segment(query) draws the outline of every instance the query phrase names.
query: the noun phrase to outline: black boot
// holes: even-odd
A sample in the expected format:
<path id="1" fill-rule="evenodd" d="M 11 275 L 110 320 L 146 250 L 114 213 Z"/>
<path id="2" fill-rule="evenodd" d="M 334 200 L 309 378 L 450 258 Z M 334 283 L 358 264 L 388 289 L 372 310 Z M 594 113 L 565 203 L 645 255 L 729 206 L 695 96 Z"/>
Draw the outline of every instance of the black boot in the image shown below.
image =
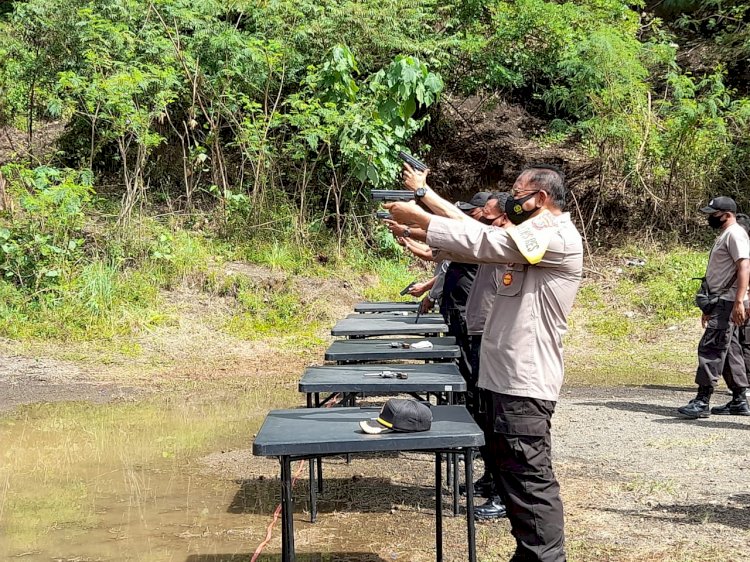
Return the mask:
<path id="1" fill-rule="evenodd" d="M 494 481 L 491 473 L 485 472 L 474 484 L 474 496 L 477 497 L 491 498 L 494 493 Z M 460 495 L 465 496 L 466 494 L 466 487 L 464 483 L 459 486 L 459 491 Z"/>
<path id="2" fill-rule="evenodd" d="M 733 390 L 733 399 L 724 405 L 711 408 L 711 413 L 719 415 L 731 415 L 750 416 L 750 406 L 747 401 L 746 394 L 747 388 L 744 388 Z"/>
<path id="3" fill-rule="evenodd" d="M 506 517 L 507 513 L 506 508 L 499 496 L 492 496 L 485 504 L 475 507 L 474 512 L 475 519 L 480 520 L 491 520 Z"/>
<path id="4" fill-rule="evenodd" d="M 696 397 L 685 406 L 678 408 L 678 412 L 682 415 L 690 419 L 707 418 L 710 416 L 709 407 L 710 398 L 713 392 L 713 387 L 709 385 L 710 386 L 700 386 Z"/>

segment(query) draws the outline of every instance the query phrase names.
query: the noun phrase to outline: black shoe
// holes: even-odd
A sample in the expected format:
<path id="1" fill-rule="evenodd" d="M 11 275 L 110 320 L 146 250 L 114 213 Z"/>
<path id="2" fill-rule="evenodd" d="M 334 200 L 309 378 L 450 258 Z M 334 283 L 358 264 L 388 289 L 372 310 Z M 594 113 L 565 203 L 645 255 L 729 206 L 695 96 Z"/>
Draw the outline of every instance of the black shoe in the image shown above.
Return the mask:
<path id="1" fill-rule="evenodd" d="M 750 416 L 750 406 L 746 400 L 737 400 L 733 399 L 724 405 L 711 408 L 711 413 L 718 415 L 731 415 Z"/>
<path id="2" fill-rule="evenodd" d="M 475 497 L 491 498 L 494 493 L 494 482 L 491 475 L 489 473 L 485 473 L 481 478 L 474 483 L 474 489 L 473 493 Z M 459 493 L 462 497 L 466 495 L 466 484 L 459 484 Z"/>
<path id="3" fill-rule="evenodd" d="M 491 520 L 506 517 L 507 514 L 505 505 L 502 502 L 499 496 L 492 496 L 485 504 L 474 507 L 474 515 L 476 520 Z"/>
<path id="4" fill-rule="evenodd" d="M 709 407 L 709 402 L 703 398 L 696 398 L 692 400 L 685 406 L 678 408 L 678 412 L 682 415 L 690 419 L 707 418 L 710 416 Z"/>

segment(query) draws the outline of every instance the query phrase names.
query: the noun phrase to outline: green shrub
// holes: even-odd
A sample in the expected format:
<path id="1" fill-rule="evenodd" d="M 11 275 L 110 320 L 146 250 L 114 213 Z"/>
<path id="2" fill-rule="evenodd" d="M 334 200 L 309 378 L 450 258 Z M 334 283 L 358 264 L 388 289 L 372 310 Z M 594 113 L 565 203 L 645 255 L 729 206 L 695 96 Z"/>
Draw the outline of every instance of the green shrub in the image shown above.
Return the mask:
<path id="1" fill-rule="evenodd" d="M 82 229 L 86 219 L 85 209 L 90 200 L 92 192 L 92 179 L 90 173 L 44 167 L 30 169 L 15 165 L 2 167 L 0 172 L 10 179 L 10 191 L 18 202 L 19 209 L 6 211 L 5 216 L 0 219 L 0 271 L 5 279 L 30 292 L 55 288 L 63 275 L 67 272 L 82 258 L 83 234 Z"/>

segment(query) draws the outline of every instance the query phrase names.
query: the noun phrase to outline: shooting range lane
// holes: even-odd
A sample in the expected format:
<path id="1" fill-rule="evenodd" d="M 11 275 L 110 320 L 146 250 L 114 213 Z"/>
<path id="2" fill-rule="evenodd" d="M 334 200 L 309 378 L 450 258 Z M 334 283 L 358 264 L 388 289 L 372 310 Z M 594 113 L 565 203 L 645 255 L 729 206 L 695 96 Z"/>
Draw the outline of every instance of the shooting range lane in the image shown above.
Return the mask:
<path id="1" fill-rule="evenodd" d="M 343 340 L 335 340 L 326 351 L 324 356 L 326 361 L 349 362 L 396 360 L 448 360 L 460 357 L 460 349 L 451 335 L 446 337 L 414 338 L 353 339 Z M 427 341 L 433 344 L 431 349 L 418 349 L 398 347 L 390 347 L 394 343 L 410 344 Z"/>
<path id="2" fill-rule="evenodd" d="M 358 313 L 369 313 L 392 312 L 398 311 L 415 312 L 419 309 L 420 302 L 361 302 L 354 305 L 354 311 Z"/>
<path id="3" fill-rule="evenodd" d="M 401 316 L 387 317 L 380 315 L 357 315 L 357 318 L 347 318 L 338 321 L 331 331 L 332 336 L 365 337 L 395 335 L 423 335 L 448 333 L 448 327 L 442 318 L 420 318 L 418 323 L 415 323 L 416 317 L 405 317 Z"/>

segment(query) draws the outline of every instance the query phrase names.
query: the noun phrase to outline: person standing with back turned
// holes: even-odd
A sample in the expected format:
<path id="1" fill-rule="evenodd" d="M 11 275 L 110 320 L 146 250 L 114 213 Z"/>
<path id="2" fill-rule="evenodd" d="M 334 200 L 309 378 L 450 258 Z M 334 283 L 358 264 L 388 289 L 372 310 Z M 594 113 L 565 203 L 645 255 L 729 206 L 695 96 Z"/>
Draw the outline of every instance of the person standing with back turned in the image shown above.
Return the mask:
<path id="1" fill-rule="evenodd" d="M 493 443 L 496 447 L 493 470 L 497 476 L 498 488 L 506 505 L 516 546 L 511 562 L 565 562 L 563 507 L 551 460 L 551 420 L 563 380 L 562 338 L 567 329 L 567 318 L 582 278 L 583 256 L 582 240 L 568 213 L 563 212 L 566 197 L 563 173 L 552 166 L 540 165 L 524 169 L 515 181 L 506 209 L 509 219 L 518 227 L 507 229 L 487 229 L 478 224 L 429 215 L 414 204 L 394 203 L 387 205 L 395 221 L 425 230 L 424 240 L 448 259 L 502 264 L 498 289 L 483 335 L 478 386 L 491 392 L 494 424 Z M 416 172 L 407 168 L 404 174 L 407 186 Z"/>
<path id="2" fill-rule="evenodd" d="M 748 383 L 743 354 L 745 335 L 739 330 L 746 330 L 748 281 L 750 276 L 750 240 L 746 231 L 736 220 L 736 202 L 728 197 L 716 197 L 700 210 L 707 215 L 709 226 L 720 231 L 710 254 L 705 277 L 710 292 L 719 294 L 719 300 L 711 311 L 702 315 L 702 325 L 705 330 L 698 347 L 698 364 L 695 381 L 698 386 L 697 396 L 686 405 L 677 409 L 680 414 L 690 419 L 707 418 L 712 413 L 720 415 L 750 415 L 746 394 Z M 721 375 L 733 394 L 732 400 L 725 405 L 712 408 L 709 413 L 710 399 Z"/>

